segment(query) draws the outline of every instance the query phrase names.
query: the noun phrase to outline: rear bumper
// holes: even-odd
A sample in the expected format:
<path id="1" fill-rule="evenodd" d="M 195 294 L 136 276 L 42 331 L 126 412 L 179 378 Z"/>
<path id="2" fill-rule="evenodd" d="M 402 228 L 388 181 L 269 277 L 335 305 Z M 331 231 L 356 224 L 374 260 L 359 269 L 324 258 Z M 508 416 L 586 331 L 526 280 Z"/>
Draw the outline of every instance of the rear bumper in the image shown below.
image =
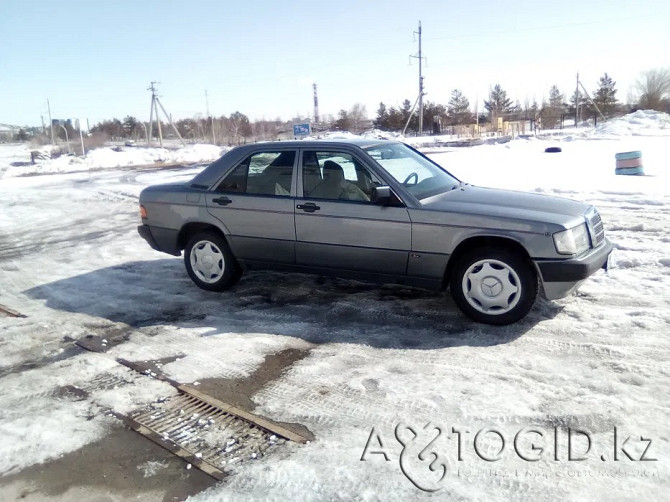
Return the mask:
<path id="1" fill-rule="evenodd" d="M 139 235 L 149 244 L 152 249 L 176 256 L 181 256 L 181 251 L 178 245 L 178 231 L 176 230 L 150 226 L 145 224 L 144 224 L 137 227 Z"/>
<path id="2" fill-rule="evenodd" d="M 547 299 L 556 299 L 564 297 L 576 290 L 583 281 L 601 268 L 607 268 L 608 258 L 612 251 L 613 245 L 607 238 L 603 244 L 586 255 L 579 258 L 563 260 L 535 260 L 540 273 L 543 285 L 544 294 Z"/>

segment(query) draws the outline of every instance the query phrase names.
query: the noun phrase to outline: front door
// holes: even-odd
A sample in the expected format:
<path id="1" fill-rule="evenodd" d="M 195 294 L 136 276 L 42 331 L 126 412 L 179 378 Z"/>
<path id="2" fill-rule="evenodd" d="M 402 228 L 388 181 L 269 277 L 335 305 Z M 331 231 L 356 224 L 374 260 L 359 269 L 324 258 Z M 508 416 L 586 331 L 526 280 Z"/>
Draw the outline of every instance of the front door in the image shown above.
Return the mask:
<path id="1" fill-rule="evenodd" d="M 383 184 L 377 176 L 352 154 L 335 150 L 315 150 L 302 151 L 301 175 L 297 190 L 304 196 L 295 200 L 296 264 L 322 268 L 353 270 L 384 274 L 405 275 L 407 270 L 408 255 L 411 248 L 411 224 L 407 209 L 403 206 L 383 206 L 370 203 L 371 188 Z"/>

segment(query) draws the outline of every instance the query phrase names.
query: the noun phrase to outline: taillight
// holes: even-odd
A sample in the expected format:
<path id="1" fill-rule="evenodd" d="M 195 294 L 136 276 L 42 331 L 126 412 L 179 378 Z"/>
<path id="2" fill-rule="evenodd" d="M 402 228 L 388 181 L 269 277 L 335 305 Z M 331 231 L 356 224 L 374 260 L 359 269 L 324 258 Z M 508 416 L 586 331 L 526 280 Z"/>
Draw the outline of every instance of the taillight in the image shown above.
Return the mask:
<path id="1" fill-rule="evenodd" d="M 140 205 L 140 215 L 142 219 L 146 219 L 147 218 L 147 214 L 146 210 L 144 206 Z"/>

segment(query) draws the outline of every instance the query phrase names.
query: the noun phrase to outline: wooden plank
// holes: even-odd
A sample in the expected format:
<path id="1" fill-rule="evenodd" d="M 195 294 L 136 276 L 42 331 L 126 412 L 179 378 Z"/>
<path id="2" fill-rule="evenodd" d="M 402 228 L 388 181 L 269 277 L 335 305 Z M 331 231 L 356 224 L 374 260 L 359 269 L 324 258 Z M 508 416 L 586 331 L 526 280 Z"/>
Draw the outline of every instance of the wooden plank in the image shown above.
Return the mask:
<path id="1" fill-rule="evenodd" d="M 283 426 L 269 420 L 250 413 L 205 394 L 190 386 L 181 384 L 177 388 L 178 390 L 210 404 L 220 409 L 225 412 L 236 416 L 254 424 L 266 430 L 284 438 L 299 443 L 304 444 L 310 441 L 310 439 L 290 430 Z"/>
<path id="2" fill-rule="evenodd" d="M 303 444 L 313 440 L 313 437 L 306 437 L 268 419 L 263 418 L 224 402 L 203 393 L 194 387 L 177 382 L 167 377 L 159 372 L 154 371 L 151 376 L 155 378 L 169 383 L 181 392 L 218 408 L 225 412 L 252 423 L 272 433 L 289 440 Z M 143 374 L 147 374 L 147 370 L 153 371 L 146 363 L 134 362 L 119 358 L 117 362 Z"/>
<path id="3" fill-rule="evenodd" d="M 10 308 L 0 304 L 0 312 L 1 312 L 11 317 L 22 318 L 26 317 L 26 316 Z"/>
<path id="4" fill-rule="evenodd" d="M 178 445 L 169 439 L 165 439 L 162 435 L 132 418 L 117 412 L 111 410 L 111 414 L 124 422 L 127 426 L 153 442 L 201 470 L 215 479 L 220 481 L 226 477 L 226 473 L 201 458 L 196 457 L 194 453 L 187 450 Z"/>

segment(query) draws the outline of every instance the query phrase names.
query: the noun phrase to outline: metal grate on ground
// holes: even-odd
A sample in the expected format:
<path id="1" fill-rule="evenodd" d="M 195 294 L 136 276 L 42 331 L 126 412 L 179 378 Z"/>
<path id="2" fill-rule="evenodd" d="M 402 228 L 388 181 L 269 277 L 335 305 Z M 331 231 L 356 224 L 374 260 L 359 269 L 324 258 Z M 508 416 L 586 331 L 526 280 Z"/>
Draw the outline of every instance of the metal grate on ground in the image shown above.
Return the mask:
<path id="1" fill-rule="evenodd" d="M 163 398 L 127 415 L 111 410 L 110 414 L 122 420 L 132 429 L 218 480 L 226 476 L 226 467 L 252 461 L 257 461 L 288 440 L 299 443 L 307 443 L 314 439 L 313 435 L 307 430 L 301 432 L 238 408 L 201 392 L 192 386 L 181 384 L 167 377 L 149 361 L 134 362 L 119 358 L 117 362 L 137 372 L 167 382 L 178 390 L 178 394 L 167 398 Z M 98 388 L 129 383 L 122 377 L 103 373 L 91 386 Z M 104 352 L 108 348 L 89 337 L 76 343 L 82 348 L 96 352 Z"/>
<path id="2" fill-rule="evenodd" d="M 260 459 L 276 446 L 285 443 L 285 439 L 252 423 L 189 394 L 181 394 L 153 403 L 146 408 L 135 412 L 124 418 L 132 428 L 165 447 L 165 443 L 172 443 L 171 451 L 219 480 L 225 476 L 224 468 L 231 465 Z"/>

